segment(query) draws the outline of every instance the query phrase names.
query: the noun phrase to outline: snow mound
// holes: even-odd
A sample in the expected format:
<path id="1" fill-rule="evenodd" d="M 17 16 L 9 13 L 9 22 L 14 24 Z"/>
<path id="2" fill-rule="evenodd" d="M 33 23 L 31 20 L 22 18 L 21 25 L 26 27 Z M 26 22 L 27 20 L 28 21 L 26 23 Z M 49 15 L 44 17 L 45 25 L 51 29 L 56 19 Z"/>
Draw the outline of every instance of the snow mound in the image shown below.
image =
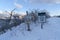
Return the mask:
<path id="1" fill-rule="evenodd" d="M 44 24 L 43 29 L 41 29 L 40 24 L 41 23 L 35 23 L 37 24 L 32 23 L 30 24 L 31 28 L 30 26 L 31 30 L 32 31 L 27 31 L 27 27 L 25 23 L 23 23 L 15 28 L 16 27 L 12 28 L 12 31 L 8 30 L 7 32 L 1 35 L 0 36 L 0 40 L 60 40 L 60 18 L 50 18 L 46 21 L 48 22 Z"/>

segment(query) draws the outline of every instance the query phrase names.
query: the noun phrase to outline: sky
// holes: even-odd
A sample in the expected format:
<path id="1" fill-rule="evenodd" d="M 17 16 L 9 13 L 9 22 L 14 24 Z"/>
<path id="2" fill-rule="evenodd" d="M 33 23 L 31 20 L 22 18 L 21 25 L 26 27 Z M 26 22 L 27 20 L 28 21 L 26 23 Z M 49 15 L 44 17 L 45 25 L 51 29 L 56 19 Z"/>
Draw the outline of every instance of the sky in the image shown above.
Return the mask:
<path id="1" fill-rule="evenodd" d="M 14 9 L 15 8 L 17 9 L 15 11 L 24 13 L 25 11 L 30 10 L 39 9 L 37 10 L 42 10 L 46 9 L 52 16 L 55 15 L 60 15 L 60 0 L 0 0 L 0 12 L 5 11 L 10 11 Z"/>

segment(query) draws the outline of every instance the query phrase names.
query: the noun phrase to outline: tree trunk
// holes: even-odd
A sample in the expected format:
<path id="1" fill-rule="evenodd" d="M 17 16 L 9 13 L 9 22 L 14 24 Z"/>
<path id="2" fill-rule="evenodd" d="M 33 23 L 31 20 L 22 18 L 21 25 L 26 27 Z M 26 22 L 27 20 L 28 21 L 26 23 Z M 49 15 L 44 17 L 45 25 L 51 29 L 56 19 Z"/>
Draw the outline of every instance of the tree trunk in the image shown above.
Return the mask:
<path id="1" fill-rule="evenodd" d="M 26 30 L 30 31 L 31 29 L 30 28 L 30 24 L 28 22 L 27 25 L 28 29 Z"/>
<path id="2" fill-rule="evenodd" d="M 41 29 L 43 29 L 43 23 L 41 23 Z"/>

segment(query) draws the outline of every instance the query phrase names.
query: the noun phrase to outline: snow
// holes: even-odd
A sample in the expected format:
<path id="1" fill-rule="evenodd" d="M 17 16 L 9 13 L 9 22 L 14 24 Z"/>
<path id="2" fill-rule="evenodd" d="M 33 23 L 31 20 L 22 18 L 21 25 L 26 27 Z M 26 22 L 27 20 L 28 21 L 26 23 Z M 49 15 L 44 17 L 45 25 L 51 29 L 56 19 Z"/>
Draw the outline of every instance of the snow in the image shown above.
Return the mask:
<path id="1" fill-rule="evenodd" d="M 32 31 L 27 31 L 27 27 L 25 23 L 21 23 L 23 24 L 16 26 L 18 27 L 13 27 L 11 31 L 9 30 L 5 33 L 1 35 L 0 36 L 0 40 L 60 40 L 60 18 L 52 17 L 54 18 L 49 18 L 45 24 L 44 23 L 43 29 L 41 29 L 40 24 L 41 23 L 35 23 L 37 24 L 32 23 L 30 24 L 31 28 L 30 26 L 31 30 Z"/>

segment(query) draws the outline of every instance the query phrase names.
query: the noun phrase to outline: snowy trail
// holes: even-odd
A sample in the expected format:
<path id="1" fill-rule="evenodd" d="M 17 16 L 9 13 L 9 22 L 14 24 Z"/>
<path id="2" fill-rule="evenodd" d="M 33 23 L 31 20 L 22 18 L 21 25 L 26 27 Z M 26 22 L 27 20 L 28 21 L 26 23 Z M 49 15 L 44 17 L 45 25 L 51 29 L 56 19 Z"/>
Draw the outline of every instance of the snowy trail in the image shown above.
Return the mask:
<path id="1" fill-rule="evenodd" d="M 24 23 L 20 25 L 15 28 L 12 28 L 12 31 L 9 31 L 9 30 L 5 33 L 1 35 L 0 36 L 0 40 L 60 40 L 60 18 L 52 18 L 48 19 L 48 22 L 44 24 L 44 28 L 42 29 L 41 30 L 40 23 L 36 23 L 38 24 L 31 23 L 31 31 L 27 31 L 26 25 Z"/>

